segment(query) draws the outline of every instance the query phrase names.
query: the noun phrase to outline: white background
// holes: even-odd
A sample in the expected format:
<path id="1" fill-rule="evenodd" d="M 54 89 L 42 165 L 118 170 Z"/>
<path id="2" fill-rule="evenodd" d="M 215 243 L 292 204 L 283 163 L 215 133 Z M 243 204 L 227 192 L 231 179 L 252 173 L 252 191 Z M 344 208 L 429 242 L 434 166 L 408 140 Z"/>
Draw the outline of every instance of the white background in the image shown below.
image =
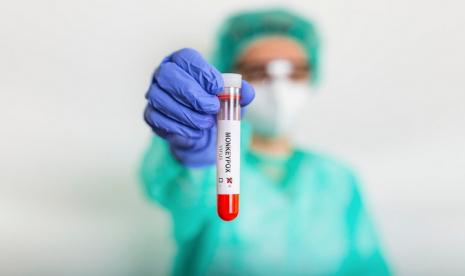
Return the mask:
<path id="1" fill-rule="evenodd" d="M 0 270 L 2 275 L 152 275 L 168 272 L 174 249 L 171 238 L 169 217 L 163 210 L 145 200 L 137 178 L 138 163 L 151 135 L 142 118 L 144 96 L 152 71 L 163 56 L 180 47 L 191 46 L 208 55 L 212 49 L 216 28 L 229 12 L 244 8 L 260 7 L 271 1 L 235 0 L 220 4 L 216 1 L 93 1 L 29 1 L 19 0 L 0 3 Z M 458 1 L 429 1 L 419 0 L 345 1 L 287 1 L 286 5 L 317 20 L 324 38 L 323 81 L 304 117 L 297 141 L 305 147 L 327 152 L 353 165 L 361 175 L 365 196 L 375 218 L 395 272 L 401 275 L 465 275 L 465 94 L 464 66 L 465 32 L 464 5 Z"/>

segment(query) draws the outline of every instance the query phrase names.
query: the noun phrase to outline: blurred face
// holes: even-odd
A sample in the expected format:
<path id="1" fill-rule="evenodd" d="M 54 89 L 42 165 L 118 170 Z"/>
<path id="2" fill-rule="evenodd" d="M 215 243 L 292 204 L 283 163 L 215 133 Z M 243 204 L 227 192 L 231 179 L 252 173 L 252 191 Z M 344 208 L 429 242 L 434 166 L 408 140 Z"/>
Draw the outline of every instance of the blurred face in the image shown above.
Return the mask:
<path id="1" fill-rule="evenodd" d="M 255 97 L 246 114 L 246 118 L 251 124 L 255 134 L 259 136 L 269 138 L 288 137 L 294 129 L 300 112 L 310 96 L 309 87 L 310 73 L 308 63 L 308 59 L 304 50 L 299 43 L 289 38 L 275 36 L 260 39 L 252 43 L 240 56 L 236 65 L 236 70 L 243 75 L 243 78 L 251 83 L 255 90 Z"/>
<path id="2" fill-rule="evenodd" d="M 309 82 L 310 74 L 307 56 L 304 50 L 297 41 L 281 36 L 273 36 L 271 37 L 265 37 L 254 42 L 240 55 L 236 64 L 236 70 L 243 75 L 244 79 L 250 82 L 259 82 L 267 80 L 271 77 L 267 74 L 267 66 L 271 61 L 280 59 L 289 61 L 291 65 L 292 69 L 288 77 L 292 80 Z"/>

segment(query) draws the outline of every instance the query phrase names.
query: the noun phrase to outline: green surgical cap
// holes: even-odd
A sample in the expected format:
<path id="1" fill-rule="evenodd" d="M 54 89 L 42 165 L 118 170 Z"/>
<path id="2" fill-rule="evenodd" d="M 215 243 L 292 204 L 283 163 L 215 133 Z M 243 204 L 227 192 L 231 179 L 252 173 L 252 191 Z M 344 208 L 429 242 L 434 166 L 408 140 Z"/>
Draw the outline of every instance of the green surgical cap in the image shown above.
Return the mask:
<path id="1" fill-rule="evenodd" d="M 271 10 L 264 10 L 245 12 L 233 15 L 227 20 L 220 29 L 217 38 L 218 43 L 213 58 L 213 64 L 222 72 L 232 72 L 238 57 L 249 44 L 257 39 L 265 36 L 282 35 L 293 39 L 300 43 L 306 51 L 311 72 L 312 80 L 314 83 L 318 80 L 319 64 L 319 49 L 320 41 L 315 27 L 313 23 L 306 19 L 283 9 L 273 9 Z"/>

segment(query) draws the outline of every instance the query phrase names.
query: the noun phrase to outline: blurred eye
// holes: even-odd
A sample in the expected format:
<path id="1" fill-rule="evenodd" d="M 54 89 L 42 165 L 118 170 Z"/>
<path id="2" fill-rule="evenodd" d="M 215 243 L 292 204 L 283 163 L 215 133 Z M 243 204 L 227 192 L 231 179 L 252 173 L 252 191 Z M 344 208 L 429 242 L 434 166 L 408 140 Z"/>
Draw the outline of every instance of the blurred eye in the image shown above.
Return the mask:
<path id="1" fill-rule="evenodd" d="M 310 77 L 310 73 L 309 66 L 305 64 L 301 65 L 294 65 L 293 70 L 290 76 L 291 79 L 296 80 L 304 80 L 309 78 Z"/>
<path id="2" fill-rule="evenodd" d="M 243 75 L 243 78 L 248 81 L 254 82 L 258 82 L 270 79 L 267 69 L 268 63 L 241 63 L 236 66 L 236 71 Z M 309 66 L 306 61 L 297 60 L 299 61 L 290 62 L 292 63 L 292 70 L 288 76 L 291 80 L 305 80 L 310 77 L 310 73 Z"/>
<path id="3" fill-rule="evenodd" d="M 256 65 L 252 65 L 242 64 L 239 68 L 238 66 L 238 71 L 242 74 L 244 79 L 248 81 L 259 81 L 263 80 L 267 78 L 266 67 L 263 65 L 258 64 Z"/>
<path id="4" fill-rule="evenodd" d="M 257 81 L 265 79 L 267 76 L 266 72 L 263 70 L 255 70 L 248 72 L 246 75 L 246 77 L 252 81 Z"/>

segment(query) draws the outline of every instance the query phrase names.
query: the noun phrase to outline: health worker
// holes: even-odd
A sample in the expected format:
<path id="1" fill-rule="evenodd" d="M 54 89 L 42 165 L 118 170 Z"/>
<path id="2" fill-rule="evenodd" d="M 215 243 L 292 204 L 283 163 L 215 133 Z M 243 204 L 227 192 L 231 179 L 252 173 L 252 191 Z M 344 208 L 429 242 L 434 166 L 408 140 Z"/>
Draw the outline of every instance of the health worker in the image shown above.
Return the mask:
<path id="1" fill-rule="evenodd" d="M 213 58 L 210 63 L 195 50 L 187 48 L 176 51 L 166 57 L 156 69 L 146 96 L 145 120 L 155 133 L 143 160 L 141 175 L 146 193 L 151 200 L 164 207 L 171 216 L 176 250 L 172 275 L 389 275 L 388 267 L 371 218 L 363 203 L 357 178 L 353 171 L 343 163 L 323 154 L 298 148 L 291 143 L 291 131 L 299 127 L 297 118 L 311 98 L 311 87 L 319 80 L 320 42 L 314 23 L 287 10 L 274 9 L 245 12 L 231 16 L 220 29 Z M 234 221 L 226 222 L 219 218 L 216 211 L 216 172 L 215 168 L 216 116 L 219 109 L 218 93 L 223 90 L 223 81 L 220 72 L 235 72 L 243 75 L 240 103 L 244 110 L 241 134 L 241 177 L 240 214 Z"/>

